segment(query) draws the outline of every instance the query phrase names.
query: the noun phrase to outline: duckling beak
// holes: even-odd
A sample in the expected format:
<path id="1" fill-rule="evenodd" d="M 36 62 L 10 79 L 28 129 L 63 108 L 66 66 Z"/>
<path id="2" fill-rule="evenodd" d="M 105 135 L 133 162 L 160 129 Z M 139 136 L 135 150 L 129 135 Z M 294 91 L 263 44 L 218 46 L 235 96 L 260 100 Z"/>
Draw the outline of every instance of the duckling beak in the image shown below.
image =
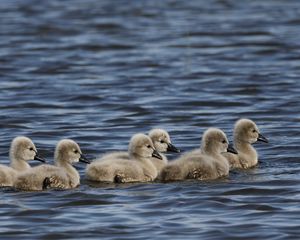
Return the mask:
<path id="1" fill-rule="evenodd" d="M 228 145 L 227 152 L 233 153 L 234 154 L 238 154 L 238 153 L 235 148 L 234 149 L 232 145 Z"/>
<path id="2" fill-rule="evenodd" d="M 257 140 L 257 141 L 261 141 L 267 143 L 268 143 L 268 139 L 263 136 L 263 135 L 259 133 Z"/>
<path id="3" fill-rule="evenodd" d="M 79 160 L 81 162 L 89 164 L 91 163 L 90 160 L 89 160 L 82 154 L 81 153 Z"/>
<path id="4" fill-rule="evenodd" d="M 176 148 L 173 144 L 169 143 L 168 144 L 167 151 L 179 153 L 180 151 L 180 149 Z"/>
<path id="5" fill-rule="evenodd" d="M 44 163 L 47 161 L 36 154 L 33 160 L 36 160 Z"/>
<path id="6" fill-rule="evenodd" d="M 152 154 L 152 158 L 153 157 L 157 158 L 161 160 L 163 159 L 161 155 L 155 150 L 154 150 Z"/>

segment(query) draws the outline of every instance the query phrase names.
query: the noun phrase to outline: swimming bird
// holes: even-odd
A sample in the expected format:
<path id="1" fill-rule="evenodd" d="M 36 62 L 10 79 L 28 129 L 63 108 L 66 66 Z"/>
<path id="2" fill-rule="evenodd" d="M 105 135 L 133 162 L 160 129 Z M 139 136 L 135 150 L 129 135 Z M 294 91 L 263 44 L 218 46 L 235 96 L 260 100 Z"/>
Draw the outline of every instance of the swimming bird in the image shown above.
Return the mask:
<path id="1" fill-rule="evenodd" d="M 268 143 L 268 140 L 260 132 L 256 124 L 252 120 L 248 119 L 241 119 L 236 122 L 234 129 L 234 145 L 239 155 L 235 155 L 228 153 L 223 154 L 228 160 L 232 169 L 237 168 L 247 169 L 256 166 L 258 162 L 258 155 L 255 149 L 252 144 L 258 141 Z"/>
<path id="2" fill-rule="evenodd" d="M 102 158 L 93 162 L 87 166 L 86 171 L 86 177 L 90 180 L 104 182 L 143 182 L 152 181 L 156 178 L 158 173 L 157 170 L 151 161 L 152 156 L 162 160 L 162 156 L 156 151 L 150 137 L 144 134 L 139 133 L 132 136 L 129 144 L 128 151 L 129 159 L 119 158 L 116 154 L 114 159 L 114 157 Z"/>
<path id="3" fill-rule="evenodd" d="M 168 162 L 167 157 L 163 154 L 161 153 L 170 152 L 174 152 L 179 153 L 180 151 L 179 149 L 175 147 L 172 143 L 169 135 L 167 131 L 163 129 L 151 129 L 148 135 L 151 139 L 153 143 L 154 147 L 160 154 L 162 158 L 163 159 L 159 159 L 156 157 L 151 157 L 151 160 L 157 170 L 159 175 L 162 169 L 166 166 Z M 115 152 L 106 154 L 101 157 L 102 160 L 110 158 L 115 159 L 113 158 L 125 159 L 129 160 L 130 159 L 128 151 L 122 151 L 118 152 Z"/>
<path id="4" fill-rule="evenodd" d="M 38 156 L 36 147 L 35 146 L 33 142 L 28 138 L 23 136 L 19 136 L 19 137 L 14 138 L 11 143 L 9 154 L 10 158 L 10 166 L 0 165 L 0 186 L 13 186 L 15 179 L 18 174 L 31 168 L 27 161 L 32 160 L 36 160 L 40 161 L 45 162 L 45 160 Z"/>
<path id="5" fill-rule="evenodd" d="M 74 141 L 70 139 L 63 139 L 57 143 L 54 156 L 55 162 L 55 166 L 46 164 L 35 167 L 30 169 L 17 177 L 16 181 L 14 185 L 16 189 L 30 191 L 35 191 L 42 190 L 48 188 L 55 188 L 66 189 L 73 188 L 77 187 L 80 183 L 80 178 L 79 174 L 72 164 L 79 161 L 89 163 L 89 161 L 84 157 L 78 144 Z"/>
<path id="6" fill-rule="evenodd" d="M 219 178 L 225 176 L 229 175 L 229 164 L 225 157 L 220 153 L 227 152 L 231 152 L 236 153 L 235 149 L 229 145 L 229 143 L 225 134 L 222 130 L 215 128 L 210 128 L 204 132 L 202 139 L 201 148 L 191 151 L 183 155 L 178 159 L 173 162 L 169 163 L 162 171 L 161 176 L 161 181 L 170 181 L 187 179 L 210 180 Z"/>

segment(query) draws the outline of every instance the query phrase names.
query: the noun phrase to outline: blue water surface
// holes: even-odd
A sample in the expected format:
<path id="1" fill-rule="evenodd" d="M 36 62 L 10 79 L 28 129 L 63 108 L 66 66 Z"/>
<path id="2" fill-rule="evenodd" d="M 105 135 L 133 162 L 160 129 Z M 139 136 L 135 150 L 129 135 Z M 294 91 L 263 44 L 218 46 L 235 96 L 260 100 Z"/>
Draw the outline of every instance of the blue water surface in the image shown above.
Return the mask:
<path id="1" fill-rule="evenodd" d="M 196 181 L 118 185 L 88 183 L 84 177 L 84 165 L 77 165 L 82 178 L 81 187 L 69 191 L 19 192 L 6 188 L 0 189 L 0 239 L 218 239 L 298 239 L 300 231 L 300 179 L 299 154 L 300 116 L 299 112 L 300 70 L 300 1 L 293 0 L 236 1 L 232 0 L 192 1 L 169 0 L 163 1 L 84 0 L 49 1 L 27 0 L 2 0 L 0 4 L 0 147 L 1 163 L 9 164 L 8 151 L 11 140 L 17 135 L 25 135 L 32 138 L 41 153 L 51 164 L 55 145 L 61 138 L 71 138 L 77 141 L 90 159 L 109 151 L 126 150 L 130 137 L 137 132 L 146 132 L 155 126 L 168 130 L 175 145 L 185 151 L 198 147 L 202 133 L 209 127 L 223 128 L 231 141 L 233 125 L 238 118 L 252 118 L 271 143 L 254 145 L 258 149 L 260 163 L 256 168 L 244 171 L 233 171 L 228 178 L 205 182 Z M 168 159 L 175 159 L 179 155 L 171 154 Z"/>

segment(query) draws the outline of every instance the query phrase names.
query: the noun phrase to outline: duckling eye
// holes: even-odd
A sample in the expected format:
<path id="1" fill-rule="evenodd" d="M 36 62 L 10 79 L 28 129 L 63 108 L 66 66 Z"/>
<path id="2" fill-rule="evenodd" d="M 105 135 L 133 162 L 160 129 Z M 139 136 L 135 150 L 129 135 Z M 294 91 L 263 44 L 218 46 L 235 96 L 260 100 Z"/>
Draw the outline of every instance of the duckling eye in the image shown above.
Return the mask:
<path id="1" fill-rule="evenodd" d="M 223 140 L 222 143 L 225 144 L 226 142 L 226 140 Z"/>
<path id="2" fill-rule="evenodd" d="M 162 141 L 161 139 L 160 143 L 164 143 L 163 139 Z"/>
<path id="3" fill-rule="evenodd" d="M 30 147 L 29 150 L 32 151 L 34 150 L 33 147 Z"/>
<path id="4" fill-rule="evenodd" d="M 147 148 L 151 148 L 151 146 L 149 145 L 147 145 Z"/>
<path id="5" fill-rule="evenodd" d="M 74 150 L 74 153 L 77 154 L 78 152 L 78 150 Z"/>
<path id="6" fill-rule="evenodd" d="M 254 129 L 251 131 L 254 133 L 257 131 Z"/>

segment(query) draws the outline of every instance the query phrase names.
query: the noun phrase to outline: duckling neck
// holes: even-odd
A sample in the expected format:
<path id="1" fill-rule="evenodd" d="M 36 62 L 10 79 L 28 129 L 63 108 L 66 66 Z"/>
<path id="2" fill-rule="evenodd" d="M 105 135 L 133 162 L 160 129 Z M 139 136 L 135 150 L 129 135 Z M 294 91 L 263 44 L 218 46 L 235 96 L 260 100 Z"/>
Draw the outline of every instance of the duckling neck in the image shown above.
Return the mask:
<path id="1" fill-rule="evenodd" d="M 144 158 L 139 155 L 135 153 L 129 152 L 128 155 L 129 153 L 129 158 L 132 159 L 142 159 Z"/>
<path id="2" fill-rule="evenodd" d="M 165 166 L 166 166 L 168 162 L 167 158 L 164 154 L 160 153 L 160 155 L 161 155 L 163 159 L 162 160 L 152 157 L 151 160 L 152 163 L 159 173 Z"/>
<path id="3" fill-rule="evenodd" d="M 142 157 L 136 154 L 130 154 L 130 157 L 138 161 L 141 165 L 143 169 L 145 175 L 146 175 L 152 179 L 153 180 L 157 177 L 158 171 L 154 164 L 151 160 L 151 159 L 152 158 Z M 160 161 L 162 161 L 161 159 Z"/>
<path id="4" fill-rule="evenodd" d="M 208 155 L 212 157 L 217 157 L 221 155 L 221 154 L 215 151 L 214 151 L 210 148 L 201 148 L 201 152 L 204 154 Z"/>
<path id="5" fill-rule="evenodd" d="M 132 153 L 128 156 L 130 156 L 130 158 L 138 160 L 144 162 L 151 162 L 151 159 L 146 157 L 144 157 L 134 153 Z"/>
<path id="6" fill-rule="evenodd" d="M 208 155 L 209 155 L 215 159 L 219 161 L 223 161 L 227 159 L 225 158 L 224 157 L 221 153 L 217 152 L 209 152 Z"/>
<path id="7" fill-rule="evenodd" d="M 14 169 L 18 171 L 23 171 L 27 170 L 31 168 L 29 164 L 24 160 L 17 160 L 13 158 L 12 157 L 10 166 Z"/>
<path id="8" fill-rule="evenodd" d="M 235 147 L 238 152 L 248 153 L 255 152 L 256 152 L 252 145 L 249 142 L 238 139 L 236 139 L 235 142 Z"/>
<path id="9" fill-rule="evenodd" d="M 63 168 L 65 172 L 66 172 L 69 177 L 71 187 L 75 187 L 79 185 L 80 181 L 80 177 L 79 174 L 75 168 L 69 163 L 57 161 L 56 164 L 58 167 Z"/>
<path id="10" fill-rule="evenodd" d="M 258 162 L 258 156 L 256 151 L 253 146 L 249 143 L 244 141 L 235 141 L 235 147 L 238 152 L 239 159 L 244 168 L 249 168 L 255 166 Z"/>

